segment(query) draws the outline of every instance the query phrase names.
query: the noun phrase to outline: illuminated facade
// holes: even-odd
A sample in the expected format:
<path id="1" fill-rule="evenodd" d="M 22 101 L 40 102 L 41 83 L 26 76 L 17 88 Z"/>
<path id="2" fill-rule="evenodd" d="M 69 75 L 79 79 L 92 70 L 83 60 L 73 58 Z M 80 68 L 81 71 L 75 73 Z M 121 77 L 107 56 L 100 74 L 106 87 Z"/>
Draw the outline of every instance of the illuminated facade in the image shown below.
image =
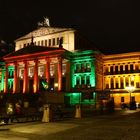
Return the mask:
<path id="1" fill-rule="evenodd" d="M 64 98 L 67 104 L 74 105 L 78 103 L 83 104 L 89 104 L 96 105 L 96 88 L 101 91 L 102 87 L 102 84 L 98 85 L 96 80 L 103 79 L 102 73 L 102 63 L 99 56 L 100 52 L 93 50 L 87 48 L 91 48 L 92 44 L 78 34 L 76 30 L 69 28 L 55 28 L 48 26 L 42 26 L 36 30 L 20 38 L 15 41 L 15 51 L 3 57 L 5 63 L 5 67 L 1 71 L 1 92 L 14 94 L 31 94 L 29 93 L 39 94 L 43 93 L 50 94 L 56 93 L 65 95 Z M 88 50 L 79 50 L 84 47 Z M 97 65 L 98 69 L 94 66 Z"/>
<path id="2" fill-rule="evenodd" d="M 37 29 L 22 37 L 18 38 L 15 42 L 15 51 L 3 57 L 4 61 L 1 65 L 0 74 L 0 92 L 4 93 L 19 94 L 28 94 L 32 93 L 39 94 L 44 93 L 51 94 L 56 93 L 65 95 L 64 99 L 66 104 L 72 105 L 79 104 L 91 105 L 96 106 L 101 100 L 105 100 L 111 97 L 114 101 L 116 108 L 120 108 L 123 103 L 129 104 L 131 100 L 140 103 L 140 69 L 139 52 L 125 53 L 122 54 L 104 55 L 94 48 L 92 44 L 84 38 L 75 30 L 71 28 L 59 28 L 47 26 L 42 26 Z M 136 89 L 130 94 L 127 89 L 128 86 L 132 86 Z"/>
<path id="3" fill-rule="evenodd" d="M 103 57 L 104 65 L 103 70 L 104 68 L 104 89 L 108 89 L 109 90 L 111 95 L 110 96 L 114 98 L 115 106 L 116 108 L 120 108 L 122 106 L 120 105 L 124 103 L 128 105 L 129 105 L 130 101 L 136 101 L 136 103 L 140 103 L 140 60 L 139 62 L 140 53 L 138 52 L 133 52 L 129 53 L 118 54 L 108 55 L 104 55 Z M 130 94 L 126 87 L 132 87 L 130 86 L 135 87 L 135 90 Z"/>

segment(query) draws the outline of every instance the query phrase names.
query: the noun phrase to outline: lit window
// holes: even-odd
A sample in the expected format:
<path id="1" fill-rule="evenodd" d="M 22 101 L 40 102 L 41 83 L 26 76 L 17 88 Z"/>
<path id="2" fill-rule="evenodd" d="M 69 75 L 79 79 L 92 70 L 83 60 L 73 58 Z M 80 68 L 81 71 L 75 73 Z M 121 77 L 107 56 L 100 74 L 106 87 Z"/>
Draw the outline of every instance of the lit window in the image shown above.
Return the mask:
<path id="1" fill-rule="evenodd" d="M 54 65 L 50 65 L 50 75 L 53 76 L 54 74 Z"/>
<path id="2" fill-rule="evenodd" d="M 83 72 L 85 71 L 85 67 L 83 63 L 81 66 L 82 73 Z"/>
<path id="3" fill-rule="evenodd" d="M 76 64 L 76 72 L 80 72 L 81 70 L 81 64 Z"/>
<path id="4" fill-rule="evenodd" d="M 91 70 L 90 63 L 86 63 L 86 70 L 89 71 Z"/>
<path id="5" fill-rule="evenodd" d="M 29 76 L 32 77 L 33 77 L 34 73 L 34 68 L 32 67 L 30 67 L 28 73 Z"/>
<path id="6" fill-rule="evenodd" d="M 39 68 L 38 75 L 42 77 L 44 74 L 44 66 L 40 66 Z"/>
<path id="7" fill-rule="evenodd" d="M 22 78 L 23 78 L 24 73 L 24 69 L 20 69 L 19 72 L 19 77 Z"/>
<path id="8" fill-rule="evenodd" d="M 66 64 L 63 64 L 62 67 L 62 74 L 64 75 L 66 72 Z"/>

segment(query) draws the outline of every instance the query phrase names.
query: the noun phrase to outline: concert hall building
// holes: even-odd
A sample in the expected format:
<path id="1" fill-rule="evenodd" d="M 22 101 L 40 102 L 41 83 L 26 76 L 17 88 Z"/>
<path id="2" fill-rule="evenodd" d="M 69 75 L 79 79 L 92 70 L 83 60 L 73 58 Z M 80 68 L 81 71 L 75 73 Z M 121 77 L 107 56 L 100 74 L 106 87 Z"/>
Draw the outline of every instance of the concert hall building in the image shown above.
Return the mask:
<path id="1" fill-rule="evenodd" d="M 44 21 L 37 29 L 15 40 L 15 51 L 3 57 L 2 66 L 0 72 L 0 92 L 4 94 L 10 93 L 11 94 L 49 94 L 64 95 L 64 100 L 66 104 L 73 105 L 79 104 L 92 106 L 96 108 L 101 99 L 105 102 L 111 98 L 114 102 L 116 108 L 120 108 L 123 103 L 129 104 L 130 100 L 135 100 L 138 104 L 140 101 L 140 53 L 136 52 L 120 54 L 106 55 L 97 50 L 94 45 L 79 34 L 75 29 L 69 28 L 62 28 L 52 27 Z M 132 86 L 136 88 L 132 91 L 126 89 L 127 86 Z"/>

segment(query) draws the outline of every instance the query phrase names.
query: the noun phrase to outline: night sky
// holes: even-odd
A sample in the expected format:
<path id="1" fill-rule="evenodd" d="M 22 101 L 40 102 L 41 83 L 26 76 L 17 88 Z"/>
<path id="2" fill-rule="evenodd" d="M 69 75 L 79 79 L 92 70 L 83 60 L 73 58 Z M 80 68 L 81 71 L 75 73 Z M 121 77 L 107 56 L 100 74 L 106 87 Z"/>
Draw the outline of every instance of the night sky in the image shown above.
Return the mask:
<path id="1" fill-rule="evenodd" d="M 49 17 L 51 26 L 62 27 L 71 27 L 76 29 L 84 36 L 93 42 L 99 50 L 106 54 L 109 53 L 118 53 L 134 51 L 140 51 L 140 3 L 133 0 L 132 1 L 128 0 L 49 0 L 51 1 L 45 0 L 32 0 L 24 1 L 20 0 L 16 1 L 12 0 L 5 0 L 0 6 L 0 39 L 4 40 L 9 43 L 13 43 L 15 39 L 37 28 L 37 22 L 42 21 L 45 16 Z"/>

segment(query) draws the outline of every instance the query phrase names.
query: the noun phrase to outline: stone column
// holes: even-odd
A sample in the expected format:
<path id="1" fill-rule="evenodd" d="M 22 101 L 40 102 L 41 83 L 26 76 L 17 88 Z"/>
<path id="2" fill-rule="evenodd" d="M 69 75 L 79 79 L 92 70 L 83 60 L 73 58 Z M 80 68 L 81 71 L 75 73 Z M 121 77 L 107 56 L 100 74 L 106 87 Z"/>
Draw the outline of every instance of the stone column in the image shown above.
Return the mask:
<path id="1" fill-rule="evenodd" d="M 123 81 L 124 87 L 125 90 L 126 84 L 125 77 L 123 77 L 124 83 Z"/>
<path id="2" fill-rule="evenodd" d="M 129 86 L 131 86 L 131 76 L 127 77 L 129 78 Z"/>
<path id="3" fill-rule="evenodd" d="M 111 77 L 108 78 L 109 81 L 108 85 L 109 83 L 109 90 L 111 87 Z"/>
<path id="4" fill-rule="evenodd" d="M 7 90 L 8 86 L 8 64 L 6 64 L 5 67 L 5 73 L 4 86 L 4 93 L 7 93 L 8 88 Z"/>
<path id="5" fill-rule="evenodd" d="M 14 65 L 14 75 L 13 88 L 13 93 L 16 93 L 17 91 L 17 62 L 15 62 Z"/>
<path id="6" fill-rule="evenodd" d="M 58 91 L 61 91 L 62 89 L 62 58 L 60 56 L 58 59 Z"/>
<path id="7" fill-rule="evenodd" d="M 45 70 L 46 79 L 49 86 L 50 80 L 50 59 L 48 58 L 46 58 L 46 72 Z"/>
<path id="8" fill-rule="evenodd" d="M 34 60 L 35 64 L 34 69 L 34 83 L 33 87 L 34 93 L 37 93 L 38 91 L 38 60 L 36 60 L 38 59 Z"/>
<path id="9" fill-rule="evenodd" d="M 116 88 L 116 79 L 115 78 L 117 77 L 113 77 L 114 82 L 113 80 L 114 84 L 114 88 Z"/>
<path id="10" fill-rule="evenodd" d="M 28 84 L 27 86 L 28 82 L 27 84 L 28 80 L 28 68 L 27 61 L 24 61 L 24 68 L 23 81 L 23 93 L 26 93 L 27 92 L 27 88 Z"/>
<path id="11" fill-rule="evenodd" d="M 120 82 L 121 79 L 119 75 L 118 80 L 118 87 L 121 88 L 121 80 Z"/>

